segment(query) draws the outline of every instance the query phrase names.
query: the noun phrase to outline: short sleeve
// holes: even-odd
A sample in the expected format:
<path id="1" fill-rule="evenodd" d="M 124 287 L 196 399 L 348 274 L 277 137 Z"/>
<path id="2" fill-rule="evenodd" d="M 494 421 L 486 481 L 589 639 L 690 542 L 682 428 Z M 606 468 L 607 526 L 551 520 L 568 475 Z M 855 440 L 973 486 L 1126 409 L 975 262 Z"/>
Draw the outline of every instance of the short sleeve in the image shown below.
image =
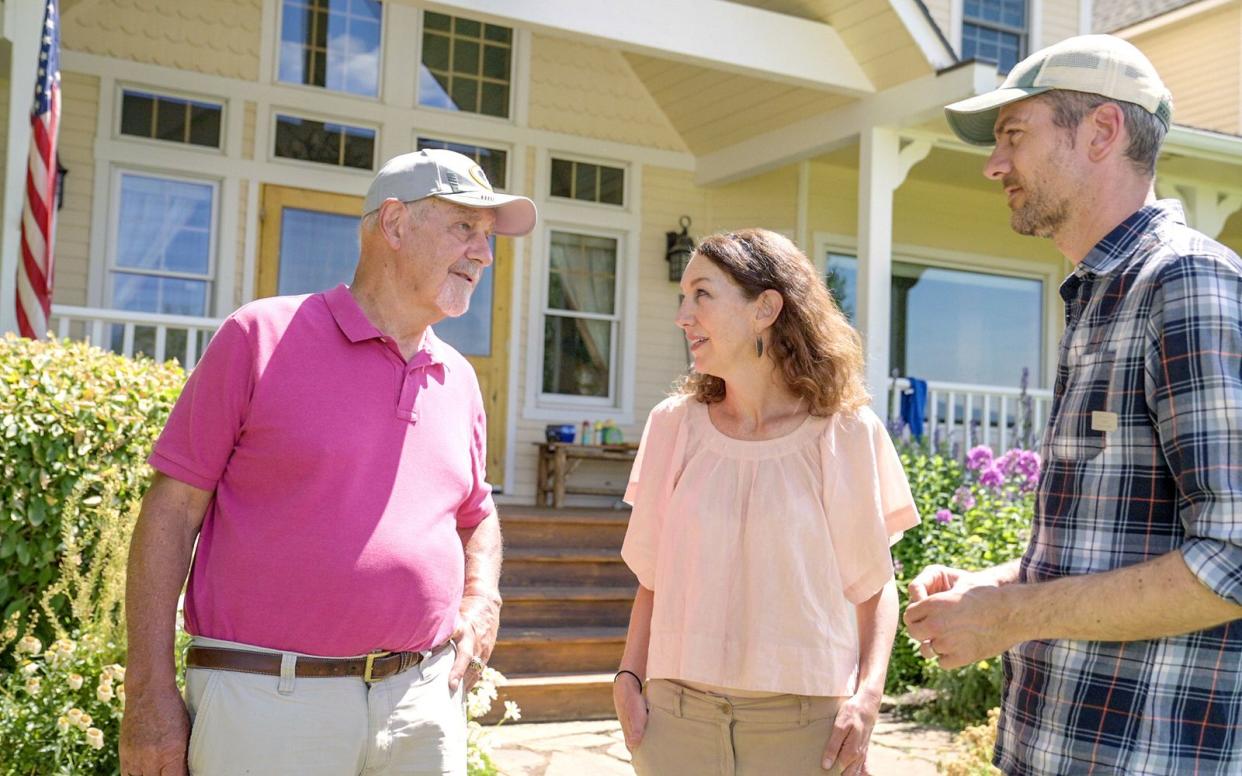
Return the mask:
<path id="1" fill-rule="evenodd" d="M 919 518 L 903 467 L 884 425 L 872 411 L 864 408 L 855 415 L 835 418 L 823 438 L 821 453 L 824 470 L 825 507 L 838 570 L 845 596 L 854 605 L 873 597 L 894 575 L 889 547 L 904 531 L 918 524 Z"/>
<path id="2" fill-rule="evenodd" d="M 475 403 L 471 432 L 471 478 L 470 491 L 457 512 L 457 526 L 463 529 L 474 527 L 495 511 L 492 495 L 492 488 L 486 479 L 487 443 L 487 432 L 486 417 L 480 396 Z"/>
<path id="3" fill-rule="evenodd" d="M 246 420 L 255 381 L 253 352 L 246 332 L 236 319 L 230 317 L 215 333 L 201 359 L 192 371 L 148 460 L 152 467 L 172 478 L 203 490 L 213 491 L 222 476 L 240 437 Z"/>
<path id="4" fill-rule="evenodd" d="M 628 526 L 621 553 L 623 559 L 644 587 L 654 590 L 660 538 L 666 513 L 683 455 L 685 397 L 674 397 L 661 403 L 649 414 L 623 499 L 632 506 Z"/>

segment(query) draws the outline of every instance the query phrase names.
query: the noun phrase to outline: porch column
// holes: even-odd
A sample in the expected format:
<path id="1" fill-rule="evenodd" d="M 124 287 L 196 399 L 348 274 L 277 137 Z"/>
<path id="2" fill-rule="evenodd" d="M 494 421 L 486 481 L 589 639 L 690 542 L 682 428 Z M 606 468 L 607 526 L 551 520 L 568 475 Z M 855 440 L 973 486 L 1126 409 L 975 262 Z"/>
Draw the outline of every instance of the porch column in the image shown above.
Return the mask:
<path id="1" fill-rule="evenodd" d="M 0 10 L 0 66 L 6 70 L 9 81 L 7 92 L 0 95 L 8 103 L 7 140 L 4 146 L 4 165 L 2 206 L 3 216 L 0 228 L 0 333 L 17 330 L 16 311 L 16 276 L 20 253 L 20 227 L 30 134 L 30 112 L 34 97 L 35 76 L 43 19 L 43 4 L 36 2 L 6 2 Z"/>
<path id="2" fill-rule="evenodd" d="M 860 132 L 858 239 L 858 301 L 857 320 L 864 342 L 866 383 L 877 411 L 884 418 L 887 414 L 887 391 L 890 367 L 893 193 L 901 185 L 912 166 L 926 157 L 931 147 L 930 142 L 923 140 L 903 141 L 897 130 L 887 127 L 869 127 Z"/>
<path id="3" fill-rule="evenodd" d="M 1226 222 L 1231 215 L 1242 208 L 1242 189 L 1233 189 L 1205 183 L 1157 177 L 1156 187 L 1160 196 L 1181 199 L 1189 226 L 1214 239 L 1219 236 Z"/>

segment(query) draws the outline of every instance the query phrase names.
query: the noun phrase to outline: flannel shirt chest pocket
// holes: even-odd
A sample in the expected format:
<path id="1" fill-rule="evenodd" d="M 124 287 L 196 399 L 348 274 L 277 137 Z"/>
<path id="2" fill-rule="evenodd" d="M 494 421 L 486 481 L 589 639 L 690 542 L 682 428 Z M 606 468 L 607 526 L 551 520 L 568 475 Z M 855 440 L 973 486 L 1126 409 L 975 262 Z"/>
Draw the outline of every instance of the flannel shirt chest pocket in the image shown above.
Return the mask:
<path id="1" fill-rule="evenodd" d="M 1117 416 L 1110 413 L 1110 390 L 1113 382 L 1117 351 L 1102 349 L 1093 352 L 1070 355 L 1064 395 L 1048 447 L 1052 459 L 1070 461 L 1087 461 L 1099 455 L 1107 444 L 1107 432 L 1114 430 L 1110 421 L 1115 422 Z"/>

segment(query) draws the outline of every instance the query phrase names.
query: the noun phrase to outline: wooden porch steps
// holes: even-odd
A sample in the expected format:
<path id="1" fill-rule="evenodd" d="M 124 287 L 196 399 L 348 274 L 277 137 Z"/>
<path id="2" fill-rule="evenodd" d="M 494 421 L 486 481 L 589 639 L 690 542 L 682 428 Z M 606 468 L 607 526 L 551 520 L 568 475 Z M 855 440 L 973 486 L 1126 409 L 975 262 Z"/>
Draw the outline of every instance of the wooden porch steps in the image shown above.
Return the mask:
<path id="1" fill-rule="evenodd" d="M 628 511 L 616 510 L 554 509 L 511 505 L 499 507 L 506 548 L 501 587 L 504 604 L 501 615 L 501 630 L 490 663 L 508 678 L 486 722 L 500 718 L 504 700 L 515 700 L 522 710 L 522 721 L 552 721 L 612 718 L 611 681 L 623 649 L 630 608 L 637 583 L 619 555 L 628 521 Z"/>

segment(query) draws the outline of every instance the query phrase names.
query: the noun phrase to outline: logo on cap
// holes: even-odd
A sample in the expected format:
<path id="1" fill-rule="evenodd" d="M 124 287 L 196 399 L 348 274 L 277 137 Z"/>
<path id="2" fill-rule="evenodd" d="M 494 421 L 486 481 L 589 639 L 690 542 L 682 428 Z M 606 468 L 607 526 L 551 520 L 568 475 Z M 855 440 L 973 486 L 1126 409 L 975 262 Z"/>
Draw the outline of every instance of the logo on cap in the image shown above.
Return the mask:
<path id="1" fill-rule="evenodd" d="M 477 164 L 471 166 L 468 171 L 469 175 L 477 184 L 491 192 L 493 189 L 481 167 Z"/>

